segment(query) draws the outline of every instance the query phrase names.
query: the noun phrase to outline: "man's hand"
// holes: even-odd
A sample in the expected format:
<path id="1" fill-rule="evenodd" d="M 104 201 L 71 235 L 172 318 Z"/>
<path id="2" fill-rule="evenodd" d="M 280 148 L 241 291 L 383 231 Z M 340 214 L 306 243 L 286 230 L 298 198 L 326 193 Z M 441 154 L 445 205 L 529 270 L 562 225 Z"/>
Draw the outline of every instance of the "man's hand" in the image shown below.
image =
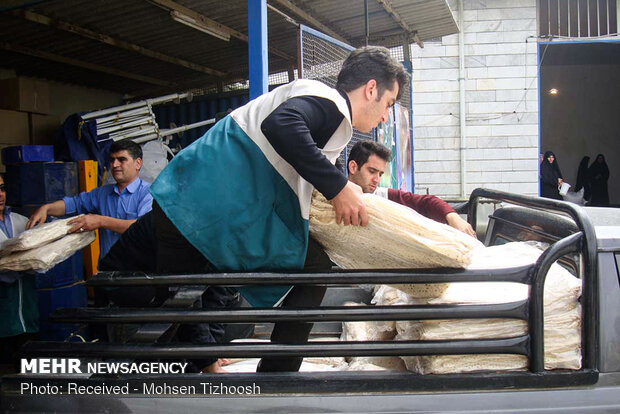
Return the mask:
<path id="1" fill-rule="evenodd" d="M 47 204 L 40 207 L 32 213 L 26 225 L 26 230 L 33 228 L 35 225 L 44 223 L 47 219 L 48 213 L 48 206 Z"/>
<path id="2" fill-rule="evenodd" d="M 448 225 L 475 238 L 477 237 L 475 232 L 472 227 L 468 222 L 464 220 L 455 212 L 451 212 L 446 215 L 446 220 Z"/>
<path id="3" fill-rule="evenodd" d="M 29 220 L 26 225 L 26 230 L 33 228 L 36 225 L 45 223 L 48 215 L 55 216 L 61 216 L 65 214 L 65 204 L 63 200 L 58 200 L 57 202 L 50 203 L 43 205 L 36 210 L 31 216 Z"/>
<path id="4" fill-rule="evenodd" d="M 344 226 L 351 224 L 356 226 L 359 225 L 366 226 L 368 222 L 368 218 L 365 206 L 361 197 L 363 192 L 360 186 L 350 181 L 348 181 L 346 186 L 330 201 L 335 210 L 336 220 L 337 225 L 343 222 Z"/>
<path id="5" fill-rule="evenodd" d="M 83 216 L 77 217 L 66 223 L 73 226 L 67 231 L 70 233 L 89 231 L 97 229 L 101 227 L 101 216 L 93 214 L 88 214 Z"/>

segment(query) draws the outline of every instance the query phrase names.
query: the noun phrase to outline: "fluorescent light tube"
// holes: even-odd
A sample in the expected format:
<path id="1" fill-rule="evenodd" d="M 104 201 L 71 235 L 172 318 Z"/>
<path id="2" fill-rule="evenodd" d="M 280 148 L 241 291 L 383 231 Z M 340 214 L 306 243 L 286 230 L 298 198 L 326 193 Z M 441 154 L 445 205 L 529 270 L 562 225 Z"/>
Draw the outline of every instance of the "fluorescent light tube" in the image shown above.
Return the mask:
<path id="1" fill-rule="evenodd" d="M 171 18 L 176 21 L 187 26 L 195 29 L 212 36 L 225 41 L 230 41 L 230 34 L 209 26 L 204 22 L 203 22 L 174 10 L 173 9 L 170 13 Z"/>

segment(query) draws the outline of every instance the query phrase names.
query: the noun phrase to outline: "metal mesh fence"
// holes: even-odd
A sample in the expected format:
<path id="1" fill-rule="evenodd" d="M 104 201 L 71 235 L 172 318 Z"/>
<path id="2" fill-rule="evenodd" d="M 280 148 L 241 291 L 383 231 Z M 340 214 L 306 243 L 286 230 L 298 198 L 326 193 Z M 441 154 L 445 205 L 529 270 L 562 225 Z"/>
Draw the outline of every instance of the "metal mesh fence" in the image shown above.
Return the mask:
<path id="1" fill-rule="evenodd" d="M 296 79 L 297 77 L 296 75 L 297 71 L 295 70 L 293 74 L 293 79 L 289 79 L 289 73 L 287 72 L 280 72 L 272 74 L 269 75 L 268 79 L 268 83 L 270 86 L 273 85 L 282 85 Z"/>
<path id="2" fill-rule="evenodd" d="M 401 46 L 391 47 L 389 48 L 391 56 L 397 60 L 401 62 L 405 61 L 403 47 L 401 44 Z M 400 104 L 405 107 L 409 110 L 411 110 L 411 102 L 409 91 L 403 91 L 399 100 Z"/>
<path id="3" fill-rule="evenodd" d="M 223 84 L 221 90 L 220 90 L 215 86 L 207 88 L 197 88 L 187 91 L 190 92 L 195 96 L 209 95 L 228 92 L 249 90 L 249 80 L 244 80 Z M 268 75 L 268 86 L 277 86 L 285 84 L 297 78 L 298 76 L 297 70 L 293 70 L 293 79 L 290 79 L 290 76 L 288 72 L 279 72 Z"/>

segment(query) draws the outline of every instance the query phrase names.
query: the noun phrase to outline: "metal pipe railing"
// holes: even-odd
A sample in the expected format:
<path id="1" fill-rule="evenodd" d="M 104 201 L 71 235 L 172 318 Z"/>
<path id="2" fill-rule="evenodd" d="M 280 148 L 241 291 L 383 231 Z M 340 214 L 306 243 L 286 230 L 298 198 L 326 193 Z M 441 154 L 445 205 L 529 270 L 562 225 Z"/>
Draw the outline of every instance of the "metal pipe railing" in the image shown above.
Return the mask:
<path id="1" fill-rule="evenodd" d="M 521 267 L 488 270 L 438 269 L 405 270 L 399 271 L 392 269 L 385 271 L 378 270 L 368 271 L 348 271 L 324 273 L 215 273 L 211 274 L 147 275 L 143 273 L 111 272 L 100 272 L 85 283 L 88 287 L 156 286 L 211 285 L 239 286 L 248 285 L 280 285 L 284 284 L 299 285 L 323 285 L 384 284 L 431 283 L 494 281 L 529 283 L 530 276 L 528 272 L 532 265 L 519 266 Z"/>
<path id="2" fill-rule="evenodd" d="M 129 358 L 135 359 L 148 358 L 186 358 L 191 359 L 213 357 L 235 358 L 240 357 L 285 357 L 302 355 L 307 357 L 366 356 L 396 356 L 427 355 L 472 354 L 496 354 L 509 353 L 527 355 L 529 336 L 521 336 L 513 338 L 469 340 L 434 341 L 372 341 L 362 342 L 328 341 L 312 342 L 301 344 L 282 344 L 254 342 L 206 345 L 160 344 L 121 344 L 58 342 L 29 342 L 22 348 L 21 353 L 25 355 L 39 354 L 51 357 L 64 357 Z"/>
<path id="3" fill-rule="evenodd" d="M 566 254 L 578 251 L 582 240 L 582 233 L 576 233 L 555 243 L 542 253 L 537 261 L 536 266 L 532 269 L 533 275 L 529 304 L 530 304 L 529 320 L 528 324 L 531 343 L 530 370 L 534 372 L 540 372 L 544 371 L 544 284 L 546 279 L 546 275 L 553 263 Z"/>
<path id="4" fill-rule="evenodd" d="M 374 321 L 426 320 L 485 318 L 501 318 L 528 319 L 528 300 L 490 305 L 421 305 L 325 307 L 317 308 L 250 308 L 202 310 L 187 310 L 152 308 L 98 308 L 76 309 L 58 309 L 49 317 L 52 322 L 79 323 L 83 322 L 96 323 L 204 323 L 208 322 L 237 323 L 293 322 L 302 319 L 307 322 Z"/>
<path id="5" fill-rule="evenodd" d="M 142 125 L 152 125 L 155 123 L 154 118 L 150 117 L 146 117 L 139 119 L 127 122 L 127 123 L 111 126 L 106 128 L 98 129 L 97 131 L 98 135 L 104 135 L 116 131 L 131 127 Z"/>
<path id="6" fill-rule="evenodd" d="M 86 120 L 102 116 L 111 114 L 117 112 L 133 109 L 147 105 L 154 105 L 182 99 L 186 98 L 191 99 L 193 95 L 190 93 L 183 93 L 179 94 L 175 93 L 176 94 L 172 94 L 150 99 L 124 105 L 117 106 L 101 110 L 88 113 L 81 116 L 82 119 Z"/>
<path id="7" fill-rule="evenodd" d="M 206 120 L 170 129 L 160 130 L 160 136 L 167 136 L 171 135 L 191 129 L 207 125 L 213 124 L 216 122 L 215 118 Z"/>
<path id="8" fill-rule="evenodd" d="M 147 106 L 143 106 L 132 110 L 117 112 L 112 115 L 99 118 L 96 118 L 95 120 L 98 126 L 109 123 L 115 123 L 122 119 L 126 119 L 132 117 L 137 117 L 143 115 L 151 114 L 152 112 L 151 108 Z"/>
<path id="9" fill-rule="evenodd" d="M 598 295 L 597 264 L 597 243 L 594 227 L 582 207 L 572 203 L 550 199 L 513 194 L 500 191 L 478 188 L 470 194 L 468 219 L 473 228 L 476 229 L 478 200 L 482 198 L 498 200 L 525 207 L 541 209 L 547 211 L 564 213 L 570 216 L 574 221 L 582 235 L 582 247 L 584 267 L 582 277 L 582 303 L 583 309 L 582 344 L 583 366 L 587 368 L 596 370 L 598 366 L 596 358 L 599 338 L 598 315 L 597 301 Z"/>

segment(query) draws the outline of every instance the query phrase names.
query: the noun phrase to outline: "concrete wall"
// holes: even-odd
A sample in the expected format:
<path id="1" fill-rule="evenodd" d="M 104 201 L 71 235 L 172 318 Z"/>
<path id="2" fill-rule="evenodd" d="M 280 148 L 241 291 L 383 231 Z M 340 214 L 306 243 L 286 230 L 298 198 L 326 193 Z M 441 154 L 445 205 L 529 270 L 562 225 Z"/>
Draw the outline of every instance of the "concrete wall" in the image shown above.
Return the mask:
<path id="1" fill-rule="evenodd" d="M 536 28 L 536 0 L 465 0 L 463 33 L 465 41 L 467 148 L 466 197 L 475 187 L 485 187 L 532 195 L 538 194 L 538 118 L 537 57 Z M 413 114 L 416 188 L 427 187 L 430 193 L 445 197 L 460 197 L 460 169 L 459 82 L 458 35 L 450 35 L 436 42 L 426 42 L 424 49 L 412 46 L 413 76 Z M 451 0 L 449 3 L 458 21 L 458 2 Z"/>
<path id="2" fill-rule="evenodd" d="M 603 153 L 610 169 L 609 190 L 611 204 L 620 204 L 620 138 L 620 100 L 620 65 L 577 65 L 557 66 L 542 66 L 541 73 L 541 84 L 549 88 L 553 87 L 559 89 L 559 95 L 551 96 L 544 89 L 541 94 L 541 152 L 551 150 L 556 154 L 565 180 L 573 186 L 576 182 L 576 176 L 579 163 L 583 156 L 588 155 L 592 163 L 598 153 Z"/>

